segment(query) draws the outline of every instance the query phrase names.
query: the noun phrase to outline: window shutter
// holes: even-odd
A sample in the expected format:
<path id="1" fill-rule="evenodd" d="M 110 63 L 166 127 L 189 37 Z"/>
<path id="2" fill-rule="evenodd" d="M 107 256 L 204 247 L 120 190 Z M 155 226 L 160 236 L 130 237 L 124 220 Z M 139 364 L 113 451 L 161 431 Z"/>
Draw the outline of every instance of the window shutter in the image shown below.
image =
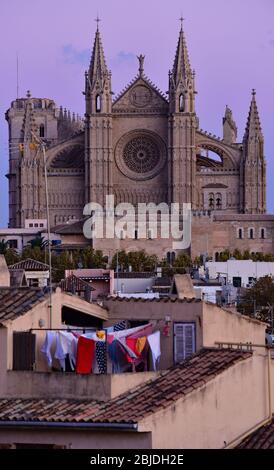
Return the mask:
<path id="1" fill-rule="evenodd" d="M 174 323 L 174 363 L 177 363 L 186 359 L 195 353 L 195 323 Z"/>
<path id="2" fill-rule="evenodd" d="M 184 343 L 185 343 L 184 338 L 184 324 L 175 323 L 174 326 L 174 362 L 176 363 L 181 361 L 184 360 L 184 348 L 185 350 Z"/>
<path id="3" fill-rule="evenodd" d="M 28 332 L 13 332 L 13 370 L 33 370 L 33 366 L 35 362 L 35 353 L 36 335 L 32 333 Z"/>
<path id="4" fill-rule="evenodd" d="M 186 359 L 194 354 L 195 350 L 195 325 L 193 324 L 186 324 L 184 325 L 185 335 L 185 359 Z"/>

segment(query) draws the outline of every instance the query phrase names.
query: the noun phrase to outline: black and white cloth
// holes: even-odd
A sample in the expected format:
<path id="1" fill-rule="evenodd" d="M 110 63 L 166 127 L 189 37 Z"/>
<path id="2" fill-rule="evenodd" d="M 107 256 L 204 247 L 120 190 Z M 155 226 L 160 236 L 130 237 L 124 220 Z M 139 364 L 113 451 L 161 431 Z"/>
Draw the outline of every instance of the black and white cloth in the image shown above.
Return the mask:
<path id="1" fill-rule="evenodd" d="M 119 331 L 127 329 L 127 321 L 125 320 L 115 324 L 113 328 L 113 331 Z"/>
<path id="2" fill-rule="evenodd" d="M 106 346 L 106 342 L 104 341 L 98 341 L 94 344 L 96 344 L 96 352 L 95 350 L 96 355 L 96 359 L 98 367 L 98 370 L 99 374 L 105 374 L 107 371 L 107 365 Z"/>

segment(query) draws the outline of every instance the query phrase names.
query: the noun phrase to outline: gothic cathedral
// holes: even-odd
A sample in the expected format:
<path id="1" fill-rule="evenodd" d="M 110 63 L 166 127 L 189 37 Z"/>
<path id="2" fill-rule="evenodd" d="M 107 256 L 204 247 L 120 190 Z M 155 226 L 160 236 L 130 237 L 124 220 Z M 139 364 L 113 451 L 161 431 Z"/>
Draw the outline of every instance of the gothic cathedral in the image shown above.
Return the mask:
<path id="1" fill-rule="evenodd" d="M 111 73 L 107 67 L 100 32 L 97 26 L 89 69 L 85 74 L 85 118 L 81 119 L 65 109 L 57 108 L 54 101 L 49 99 L 33 98 L 28 91 L 27 97 L 14 100 L 6 114 L 9 127 L 10 157 L 9 162 L 9 227 L 24 227 L 27 219 L 46 219 L 44 166 L 41 152 L 35 144 L 35 134 L 45 142 L 48 173 L 51 227 L 82 219 L 85 204 L 92 201 L 103 205 L 106 195 L 113 194 L 115 202 L 146 203 L 191 203 L 193 214 L 192 221 L 192 254 L 197 255 L 207 252 L 214 256 L 227 248 L 247 249 L 266 252 L 272 251 L 273 216 L 266 215 L 266 167 L 264 155 L 264 141 L 256 101 L 256 95 L 253 89 L 246 128 L 242 142 L 237 142 L 237 128 L 230 109 L 226 107 L 223 122 L 223 137 L 219 138 L 201 129 L 195 109 L 196 92 L 194 71 L 191 67 L 184 32 L 181 26 L 173 67 L 168 74 L 169 90 L 166 96 L 145 76 L 143 55 L 138 56 L 139 66 L 137 75 L 117 97 L 113 99 Z M 158 242 L 150 249 L 164 254 L 169 248 Z M 134 248 L 139 248 L 136 240 Z"/>

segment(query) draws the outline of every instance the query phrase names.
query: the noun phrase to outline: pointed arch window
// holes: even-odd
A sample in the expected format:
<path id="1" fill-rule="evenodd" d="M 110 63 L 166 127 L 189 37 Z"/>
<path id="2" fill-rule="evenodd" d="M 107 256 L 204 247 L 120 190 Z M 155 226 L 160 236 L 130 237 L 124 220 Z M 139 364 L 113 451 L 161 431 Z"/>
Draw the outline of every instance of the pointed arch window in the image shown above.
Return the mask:
<path id="1" fill-rule="evenodd" d="M 208 199 L 209 205 L 209 209 L 214 209 L 215 202 L 214 198 L 214 194 L 212 193 L 210 193 L 209 196 L 209 201 Z"/>
<path id="2" fill-rule="evenodd" d="M 39 130 L 39 136 L 42 138 L 46 137 L 45 136 L 45 128 L 44 124 L 41 124 Z"/>
<path id="3" fill-rule="evenodd" d="M 182 93 L 181 93 L 179 97 L 179 110 L 180 112 L 184 112 L 184 97 Z"/>
<path id="4" fill-rule="evenodd" d="M 238 231 L 238 238 L 242 240 L 244 237 L 244 232 L 243 228 L 239 228 Z"/>
<path id="5" fill-rule="evenodd" d="M 222 195 L 219 193 L 217 193 L 216 196 L 216 206 L 217 210 L 221 210 L 222 208 Z"/>
<path id="6" fill-rule="evenodd" d="M 254 229 L 253 228 L 249 228 L 249 239 L 254 239 Z"/>
<path id="7" fill-rule="evenodd" d="M 96 112 L 101 112 L 101 97 L 100 95 L 96 95 Z"/>

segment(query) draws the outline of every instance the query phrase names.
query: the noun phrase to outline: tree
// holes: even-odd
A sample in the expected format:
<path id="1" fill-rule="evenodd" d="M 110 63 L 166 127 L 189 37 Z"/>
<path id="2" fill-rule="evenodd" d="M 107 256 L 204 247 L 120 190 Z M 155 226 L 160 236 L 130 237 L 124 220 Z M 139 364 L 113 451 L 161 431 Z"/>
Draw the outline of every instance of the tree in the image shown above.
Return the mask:
<path id="1" fill-rule="evenodd" d="M 246 290 L 240 301 L 238 305 L 238 311 L 246 315 L 253 316 L 255 311 L 255 317 L 261 320 L 266 322 L 270 322 L 270 316 L 268 303 L 272 307 L 274 307 L 274 284 L 272 276 L 265 276 L 257 280 L 253 287 Z"/>
<path id="2" fill-rule="evenodd" d="M 16 251 L 15 249 L 8 248 L 4 254 L 6 262 L 8 266 L 12 265 L 20 261 L 20 257 Z"/>
<path id="3" fill-rule="evenodd" d="M 5 254 L 7 252 L 8 248 L 9 247 L 8 242 L 3 239 L 0 242 L 0 254 Z"/>
<path id="4" fill-rule="evenodd" d="M 37 247 L 41 249 L 39 250 L 44 250 L 47 245 L 48 247 L 48 240 L 40 236 L 37 236 L 37 237 L 29 241 L 28 244 L 32 247 L 30 248 L 35 248 Z"/>
<path id="5" fill-rule="evenodd" d="M 131 265 L 132 270 L 136 272 L 149 271 L 154 271 L 156 267 L 159 263 L 158 257 L 155 255 L 151 255 L 147 254 L 144 250 L 136 251 L 132 251 L 127 253 L 123 250 L 118 252 L 118 265 L 120 266 L 120 270 L 127 270 Z M 112 257 L 111 268 L 117 270 L 117 253 Z"/>

